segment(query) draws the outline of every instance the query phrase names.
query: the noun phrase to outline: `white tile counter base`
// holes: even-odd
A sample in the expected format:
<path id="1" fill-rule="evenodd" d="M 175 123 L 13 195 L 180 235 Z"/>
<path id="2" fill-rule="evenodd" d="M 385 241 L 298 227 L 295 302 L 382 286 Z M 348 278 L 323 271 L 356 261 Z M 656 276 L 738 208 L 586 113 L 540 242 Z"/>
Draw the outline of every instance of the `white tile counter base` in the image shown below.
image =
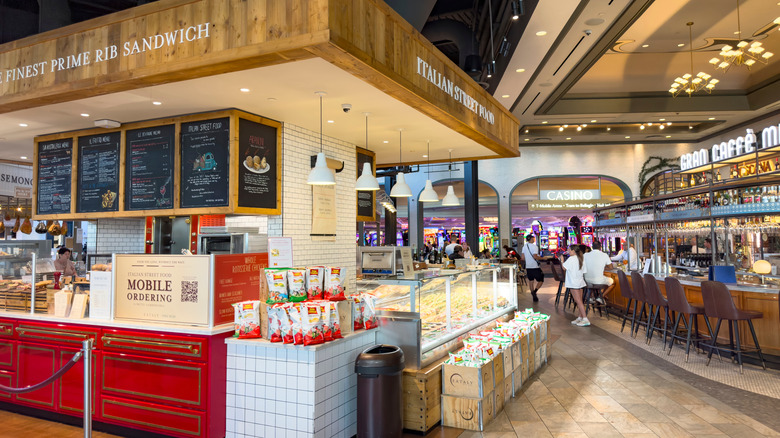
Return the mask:
<path id="1" fill-rule="evenodd" d="M 354 371 L 354 363 L 358 354 L 368 347 L 376 343 L 376 330 L 354 332 L 343 339 L 312 347 L 292 346 L 245 340 L 228 339 L 227 376 L 227 404 L 226 408 L 227 428 L 226 437 L 266 438 L 333 437 L 349 438 L 356 435 L 357 397 L 357 377 Z"/>

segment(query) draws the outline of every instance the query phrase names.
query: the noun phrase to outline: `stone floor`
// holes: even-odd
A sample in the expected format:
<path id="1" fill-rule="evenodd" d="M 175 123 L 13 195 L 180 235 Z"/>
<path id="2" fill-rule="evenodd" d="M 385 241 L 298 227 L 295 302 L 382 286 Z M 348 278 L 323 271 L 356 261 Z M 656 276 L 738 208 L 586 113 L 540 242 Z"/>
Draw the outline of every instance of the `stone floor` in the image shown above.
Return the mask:
<path id="1" fill-rule="evenodd" d="M 555 289 L 550 285 L 540 291 L 540 303 L 532 303 L 528 294 L 521 295 L 520 308 L 533 307 L 540 311 L 551 314 L 551 334 L 556 335 L 549 364 L 523 387 L 523 393 L 511 401 L 483 433 L 440 427 L 433 430 L 425 437 L 597 437 L 731 437 L 746 438 L 772 436 L 780 437 L 780 401 L 774 388 L 780 388 L 780 373 L 745 365 L 745 374 L 740 375 L 737 367 L 725 360 L 721 363 L 714 359 L 710 367 L 704 367 L 704 359 L 692 353 L 689 364 L 680 367 L 684 362 L 684 352 L 676 348 L 669 357 L 661 349 L 661 343 L 655 340 L 650 347 L 619 332 L 620 326 L 617 322 L 591 316 L 592 327 L 574 327 L 569 323 L 574 317 L 571 313 L 555 309 L 553 303 Z"/>

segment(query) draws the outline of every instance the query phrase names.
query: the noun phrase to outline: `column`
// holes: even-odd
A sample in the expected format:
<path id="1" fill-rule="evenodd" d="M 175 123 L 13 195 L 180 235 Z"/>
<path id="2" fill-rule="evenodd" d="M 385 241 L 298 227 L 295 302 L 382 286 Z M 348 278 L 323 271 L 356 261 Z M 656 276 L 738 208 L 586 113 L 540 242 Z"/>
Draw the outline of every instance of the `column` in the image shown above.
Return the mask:
<path id="1" fill-rule="evenodd" d="M 464 198 L 465 220 L 465 227 L 466 239 L 474 254 L 479 250 L 479 194 L 478 161 L 464 162 Z"/>

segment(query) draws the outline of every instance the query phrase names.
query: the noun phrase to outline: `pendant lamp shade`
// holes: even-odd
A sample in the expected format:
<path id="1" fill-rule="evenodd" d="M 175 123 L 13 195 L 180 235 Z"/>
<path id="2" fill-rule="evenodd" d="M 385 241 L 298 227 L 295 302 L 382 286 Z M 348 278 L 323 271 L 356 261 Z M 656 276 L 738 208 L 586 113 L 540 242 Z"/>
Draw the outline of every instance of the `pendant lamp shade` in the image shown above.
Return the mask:
<path id="1" fill-rule="evenodd" d="M 420 195 L 419 202 L 438 202 L 439 198 L 438 194 L 432 186 L 432 182 L 429 178 L 426 182 L 425 188 Z"/>
<path id="2" fill-rule="evenodd" d="M 460 204 L 459 198 L 455 195 L 453 185 L 448 185 L 447 192 L 445 196 L 442 201 L 442 206 L 459 206 Z"/>
<path id="3" fill-rule="evenodd" d="M 332 170 L 327 167 L 325 153 L 321 152 L 317 154 L 315 166 L 310 172 L 307 183 L 311 185 L 335 185 L 335 176 Z"/>
<path id="4" fill-rule="evenodd" d="M 356 184 L 356 190 L 361 191 L 374 191 L 379 190 L 379 185 L 376 178 L 373 176 L 371 163 L 367 162 L 363 164 L 363 168 L 361 176 L 357 179 Z"/>
<path id="5" fill-rule="evenodd" d="M 403 198 L 412 197 L 411 187 L 406 183 L 404 173 L 400 171 L 397 176 L 397 180 L 396 184 L 392 187 L 390 195 L 392 197 Z"/>

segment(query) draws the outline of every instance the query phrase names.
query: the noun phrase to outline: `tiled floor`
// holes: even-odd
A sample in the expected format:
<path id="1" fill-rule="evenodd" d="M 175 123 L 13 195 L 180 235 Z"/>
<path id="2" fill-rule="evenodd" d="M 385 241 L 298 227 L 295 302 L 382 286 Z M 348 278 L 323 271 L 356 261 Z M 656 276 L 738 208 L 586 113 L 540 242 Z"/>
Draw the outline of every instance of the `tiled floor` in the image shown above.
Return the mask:
<path id="1" fill-rule="evenodd" d="M 699 374 L 719 378 L 715 381 L 690 372 L 706 366 L 692 355 L 687 369 L 679 368 L 682 351 L 674 350 L 670 361 L 661 350 L 659 341 L 645 349 L 644 344 L 619 333 L 620 325 L 597 317 L 590 318 L 594 325 L 585 329 L 569 324 L 573 314 L 554 309 L 553 302 L 555 289 L 551 285 L 539 292 L 541 301 L 532 307 L 553 315 L 551 333 L 560 336 L 554 343 L 550 363 L 523 388 L 523 394 L 512 400 L 483 433 L 441 427 L 434 429 L 427 437 L 467 438 L 478 437 L 594 437 L 599 438 L 622 437 L 729 437 L 748 438 L 780 435 L 780 399 L 759 394 L 775 394 L 771 388 L 780 387 L 780 374 L 775 371 L 765 372 L 746 366 L 745 375 L 740 375 L 737 368 L 726 361 L 716 364 L 714 359 L 710 369 Z M 521 309 L 533 305 L 527 293 L 521 296 Z M 763 388 L 753 393 L 745 390 Z"/>

